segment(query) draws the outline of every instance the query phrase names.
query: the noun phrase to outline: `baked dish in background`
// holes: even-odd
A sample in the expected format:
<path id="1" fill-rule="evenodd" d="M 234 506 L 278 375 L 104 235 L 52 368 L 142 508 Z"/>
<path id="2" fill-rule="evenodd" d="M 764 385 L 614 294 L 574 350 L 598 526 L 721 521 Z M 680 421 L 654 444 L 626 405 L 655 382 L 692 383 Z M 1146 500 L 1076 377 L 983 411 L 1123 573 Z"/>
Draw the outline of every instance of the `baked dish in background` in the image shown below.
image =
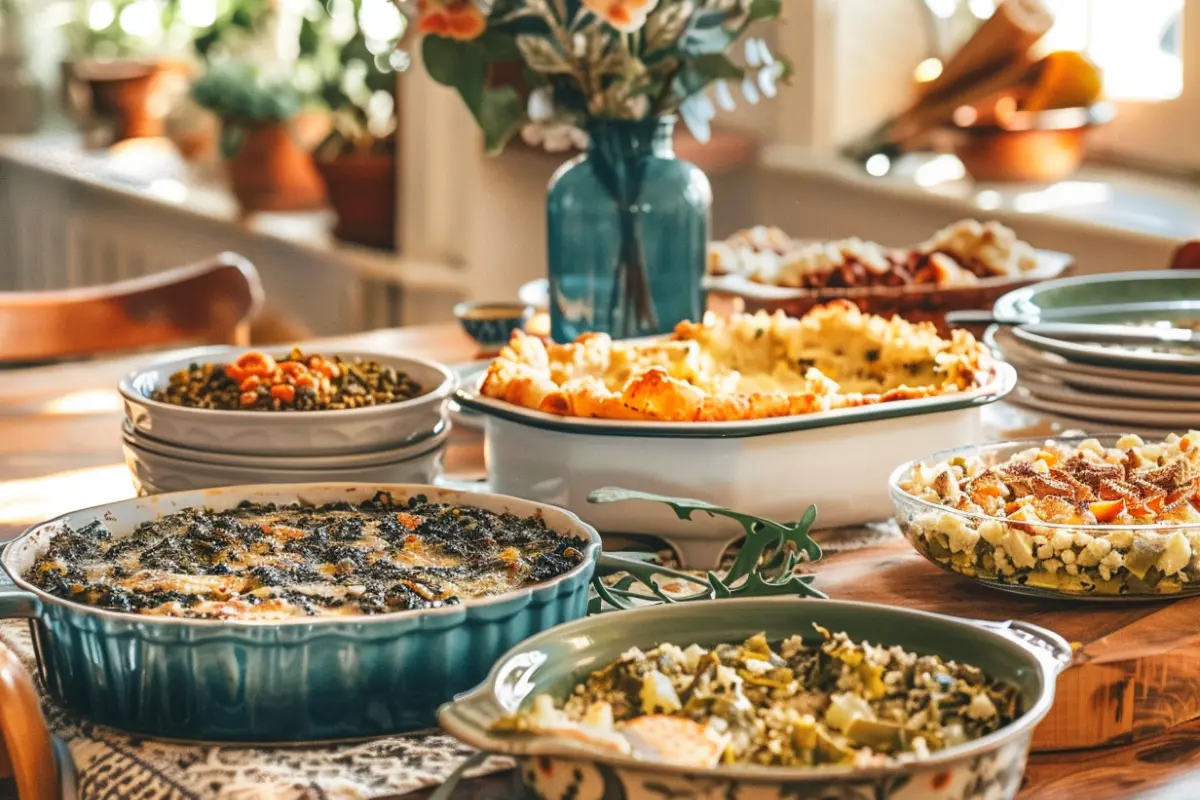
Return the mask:
<path id="1" fill-rule="evenodd" d="M 943 338 L 933 325 L 865 314 L 849 301 L 836 301 L 795 319 L 780 313 L 736 314 L 726 319 L 707 313 L 701 323 L 682 322 L 669 337 L 653 340 L 614 341 L 605 333 L 588 333 L 569 344 L 547 344 L 518 330 L 490 367 L 480 387 L 480 394 L 530 409 L 564 416 L 681 422 L 714 422 L 782 417 L 967 391 L 988 385 L 994 374 L 990 351 L 964 330 Z"/>
<path id="2" fill-rule="evenodd" d="M 742 231 L 726 240 L 710 243 L 705 286 L 711 299 L 745 312 L 780 311 L 799 317 L 817 305 L 840 299 L 851 300 L 865 312 L 934 323 L 944 335 L 950 330 L 944 319 L 947 312 L 988 309 L 1002 296 L 1015 289 L 1068 274 L 1074 260 L 1065 253 L 1034 249 L 1012 230 L 996 222 L 960 221 L 937 232 L 926 240 L 910 247 L 892 248 L 855 238 L 829 242 L 795 240 L 777 228 L 757 227 Z"/>
<path id="3" fill-rule="evenodd" d="M 1035 270 L 1039 264 L 1037 252 L 1008 228 L 996 222 L 960 221 L 939 231 L 925 241 L 910 248 L 890 248 L 856 238 L 825 242 L 796 241 L 779 229 L 760 226 L 739 232 L 723 242 L 713 242 L 709 248 L 709 272 L 713 275 L 742 275 L 756 283 L 795 288 L 844 288 L 862 286 L 902 286 L 922 283 L 943 286 L 971 285 L 985 278 L 1016 277 Z"/>

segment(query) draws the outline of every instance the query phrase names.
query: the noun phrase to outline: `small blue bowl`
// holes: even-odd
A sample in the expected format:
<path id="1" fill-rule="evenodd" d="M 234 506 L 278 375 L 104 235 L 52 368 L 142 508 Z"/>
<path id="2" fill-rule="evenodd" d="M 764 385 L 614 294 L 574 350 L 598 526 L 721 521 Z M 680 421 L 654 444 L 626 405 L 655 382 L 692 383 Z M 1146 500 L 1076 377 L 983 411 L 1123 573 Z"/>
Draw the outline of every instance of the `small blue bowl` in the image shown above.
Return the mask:
<path id="1" fill-rule="evenodd" d="M 452 311 L 467 334 L 485 351 L 498 351 L 508 343 L 514 330 L 521 328 L 527 323 L 534 311 L 531 306 L 517 302 L 499 302 L 476 301 L 458 303 Z"/>

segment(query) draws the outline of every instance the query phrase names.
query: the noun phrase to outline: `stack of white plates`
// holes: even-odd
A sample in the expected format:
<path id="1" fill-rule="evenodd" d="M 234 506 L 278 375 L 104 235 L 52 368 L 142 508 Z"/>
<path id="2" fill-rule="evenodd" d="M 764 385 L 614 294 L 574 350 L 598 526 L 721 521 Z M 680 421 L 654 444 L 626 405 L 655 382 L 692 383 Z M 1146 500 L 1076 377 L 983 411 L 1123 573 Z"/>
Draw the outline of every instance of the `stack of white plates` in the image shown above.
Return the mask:
<path id="1" fill-rule="evenodd" d="M 1087 430 L 1131 430 L 1156 434 L 1200 428 L 1200 353 L 1179 352 L 1167 353 L 1141 349 L 1026 337 L 1020 341 L 1008 327 L 991 327 L 984 337 L 1001 358 L 1017 368 L 1020 383 L 1008 401 L 1075 422 Z"/>
<path id="2" fill-rule="evenodd" d="M 457 378 L 443 366 L 425 360 L 360 353 L 338 353 L 342 358 L 377 361 L 407 374 L 425 390 L 422 395 L 407 401 L 353 409 L 320 411 L 234 411 L 189 408 L 152 400 L 153 391 L 167 384 L 171 375 L 195 363 L 229 363 L 248 351 L 234 348 L 210 348 L 130 373 L 119 386 L 127 410 L 122 432 L 125 457 L 139 495 L 247 484 L 337 482 L 370 483 L 431 483 L 441 474 L 443 455 L 451 427 L 446 415 L 446 400 L 457 384 Z"/>

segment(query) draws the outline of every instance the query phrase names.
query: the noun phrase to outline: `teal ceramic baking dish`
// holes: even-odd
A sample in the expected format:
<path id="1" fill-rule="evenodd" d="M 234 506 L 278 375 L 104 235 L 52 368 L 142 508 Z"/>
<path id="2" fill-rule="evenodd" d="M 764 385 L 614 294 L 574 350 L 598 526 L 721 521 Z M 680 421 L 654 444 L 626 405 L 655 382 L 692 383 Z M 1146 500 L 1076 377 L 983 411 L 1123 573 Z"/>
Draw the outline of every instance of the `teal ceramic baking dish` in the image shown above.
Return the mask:
<path id="1" fill-rule="evenodd" d="M 255 743 L 336 740 L 372 737 L 433 726 L 438 705 L 483 680 L 488 667 L 506 650 L 536 632 L 585 616 L 589 583 L 601 548 L 598 534 L 572 514 L 555 507 L 514 498 L 418 485 L 333 484 L 244 486 L 157 495 L 73 512 L 32 528 L 6 547 L 0 561 L 11 582 L 0 586 L 0 618 L 29 617 L 41 674 L 50 696 L 93 721 L 135 733 L 173 739 Z M 432 500 L 527 516 L 540 515 L 551 529 L 580 540 L 584 562 L 557 578 L 517 591 L 445 607 L 355 618 L 303 619 L 266 623 L 161 618 L 110 611 L 61 600 L 36 589 L 20 577 L 65 524 L 77 528 L 100 519 L 116 537 L 145 521 L 186 508 L 228 509 L 242 502 L 319 504 L 368 500 L 381 490 L 399 501 L 420 493 Z"/>
<path id="2" fill-rule="evenodd" d="M 724 800 L 793 800 L 798 797 L 837 800 L 969 800 L 980 798 L 1012 799 L 1019 790 L 1033 732 L 1053 704 L 1056 675 L 1071 662 L 1071 648 L 1060 636 L 1024 622 L 980 622 L 890 606 L 841 600 L 747 599 L 656 607 L 590 617 L 537 635 L 513 648 L 498 661 L 484 684 L 440 709 L 440 724 L 459 739 L 482 750 L 510 755 L 518 759 L 522 781 L 534 797 L 550 800 L 631 800 L 679 798 L 720 798 Z M 761 630 L 773 641 L 795 634 L 813 636 L 813 623 L 877 644 L 899 645 L 914 652 L 965 661 L 1019 687 L 1026 711 L 1017 721 L 985 737 L 934 753 L 927 758 L 875 768 L 839 767 L 797 768 L 733 765 L 707 769 L 640 760 L 572 738 L 491 734 L 491 725 L 542 692 L 563 699 L 586 675 L 635 646 L 646 650 L 666 641 L 679 645 L 739 642 Z"/>

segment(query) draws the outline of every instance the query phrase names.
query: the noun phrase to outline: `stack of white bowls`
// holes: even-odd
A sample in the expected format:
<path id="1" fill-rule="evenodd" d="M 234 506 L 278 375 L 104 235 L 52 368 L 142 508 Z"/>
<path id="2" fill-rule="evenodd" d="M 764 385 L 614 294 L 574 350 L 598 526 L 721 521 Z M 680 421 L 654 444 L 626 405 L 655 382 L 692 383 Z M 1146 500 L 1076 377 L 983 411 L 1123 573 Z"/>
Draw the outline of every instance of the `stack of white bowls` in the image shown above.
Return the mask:
<path id="1" fill-rule="evenodd" d="M 126 412 L 123 430 L 124 455 L 138 493 L 142 495 L 244 484 L 334 482 L 375 483 L 430 483 L 441 474 L 443 454 L 450 429 L 445 402 L 456 386 L 456 377 L 443 366 L 430 361 L 366 353 L 336 352 L 345 361 L 374 361 L 406 374 L 420 386 L 424 393 L 410 400 L 352 409 L 311 411 L 251 411 L 198 409 L 152 400 L 153 392 L 168 385 L 171 375 L 194 364 L 228 364 L 251 350 L 222 347 L 192 351 L 184 357 L 162 362 L 131 373 L 119 384 Z M 284 359 L 287 351 L 271 354 Z"/>

